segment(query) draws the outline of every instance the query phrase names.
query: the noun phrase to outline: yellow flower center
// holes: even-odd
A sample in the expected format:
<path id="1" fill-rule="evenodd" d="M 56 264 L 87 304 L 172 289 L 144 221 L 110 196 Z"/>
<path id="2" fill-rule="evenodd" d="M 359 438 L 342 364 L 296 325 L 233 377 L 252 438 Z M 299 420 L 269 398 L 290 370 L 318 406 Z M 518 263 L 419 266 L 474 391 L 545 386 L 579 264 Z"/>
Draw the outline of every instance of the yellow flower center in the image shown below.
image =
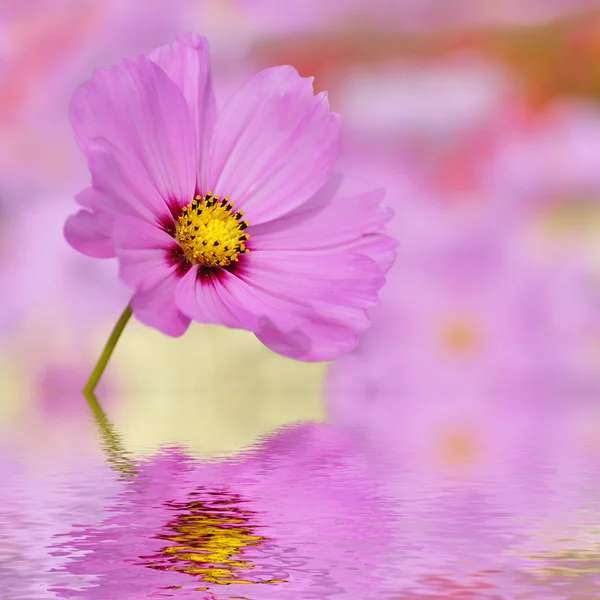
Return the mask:
<path id="1" fill-rule="evenodd" d="M 209 192 L 204 198 L 199 195 L 183 209 L 178 221 L 176 236 L 183 250 L 185 257 L 194 264 L 199 264 L 205 267 L 224 267 L 238 261 L 239 254 L 248 253 L 245 243 L 250 237 L 243 231 L 249 226 L 248 222 L 241 220 L 244 211 L 233 212 L 233 205 L 226 196 L 223 200 Z"/>

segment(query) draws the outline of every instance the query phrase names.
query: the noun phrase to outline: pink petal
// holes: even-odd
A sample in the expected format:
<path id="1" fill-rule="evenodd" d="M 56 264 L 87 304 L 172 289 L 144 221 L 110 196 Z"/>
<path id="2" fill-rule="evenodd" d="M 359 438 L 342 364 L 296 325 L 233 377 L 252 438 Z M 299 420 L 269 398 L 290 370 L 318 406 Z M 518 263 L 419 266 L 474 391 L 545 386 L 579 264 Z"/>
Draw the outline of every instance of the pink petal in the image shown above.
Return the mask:
<path id="1" fill-rule="evenodd" d="M 178 309 L 175 303 L 175 291 L 180 279 L 177 268 L 172 266 L 170 271 L 165 271 L 165 278 L 160 281 L 153 287 L 137 291 L 134 295 L 131 302 L 133 312 L 138 319 L 147 325 L 155 328 L 172 337 L 179 337 L 186 331 L 192 321 Z"/>
<path id="2" fill-rule="evenodd" d="M 173 252 L 180 248 L 173 238 L 160 228 L 134 217 L 124 216 L 114 222 L 114 236 L 116 252 L 119 259 L 120 277 L 126 283 L 137 289 L 132 300 L 132 308 L 137 318 L 144 323 L 158 329 L 168 335 L 176 337 L 182 335 L 190 324 L 190 319 L 180 312 L 175 303 L 176 287 L 182 276 L 181 262 L 173 260 Z"/>
<path id="3" fill-rule="evenodd" d="M 265 291 L 254 283 L 233 276 L 225 282 L 230 293 L 241 303 L 259 317 L 254 327 L 249 327 L 261 342 L 275 352 L 294 359 L 313 362 L 331 360 L 354 349 L 358 343 L 358 332 L 364 331 L 369 323 L 364 310 L 339 306 L 320 304 L 316 307 L 303 302 L 298 298 L 282 298 L 276 290 Z"/>
<path id="4" fill-rule="evenodd" d="M 213 272 L 199 273 L 199 265 L 194 265 L 181 280 L 178 285 L 176 295 L 176 301 L 179 309 L 194 320 L 201 323 L 215 323 L 234 328 L 254 329 L 256 318 L 234 299 L 220 280 L 224 277 L 233 277 L 225 271 L 218 273 Z"/>
<path id="5" fill-rule="evenodd" d="M 258 224 L 278 217 L 290 211 L 311 197 L 326 181 L 339 152 L 340 138 L 340 124 L 338 116 L 329 112 L 329 105 L 325 94 L 313 95 L 311 80 L 301 78 L 291 66 L 268 69 L 258 73 L 231 97 L 218 117 L 209 149 L 207 179 L 203 187 L 221 196 L 229 196 L 236 209 L 244 209 L 251 224 Z"/>
<path id="6" fill-rule="evenodd" d="M 378 291 L 385 282 L 385 276 L 375 262 L 366 256 L 350 251 L 261 251 L 255 250 L 246 255 L 242 268 L 237 270 L 240 278 L 283 298 L 298 298 L 305 302 L 313 304 L 323 303 L 332 305 L 367 308 L 378 304 Z"/>
<path id="7" fill-rule="evenodd" d="M 295 328 L 282 328 L 280 324 L 267 316 L 261 320 L 261 328 L 254 333 L 268 347 L 281 354 L 295 359 L 313 362 L 331 360 L 354 349 L 358 344 L 359 339 L 358 335 L 368 328 L 370 321 L 364 309 L 340 304 L 315 303 L 311 306 L 296 306 L 296 310 L 303 323 Z"/>
<path id="8" fill-rule="evenodd" d="M 256 334 L 258 339 L 273 351 L 285 356 L 298 360 L 310 362 L 318 362 L 332 360 L 353 350 L 358 344 L 358 335 L 351 329 L 338 322 L 332 321 L 320 321 L 314 320 L 308 322 L 302 330 L 297 330 L 291 333 L 283 333 L 271 323 L 266 323 L 262 329 Z"/>
<path id="9" fill-rule="evenodd" d="M 177 293 L 177 304 L 182 311 L 195 320 L 205 323 L 217 323 L 258 332 L 264 320 L 274 321 L 279 328 L 287 332 L 300 328 L 305 324 L 305 319 L 298 314 L 302 307 L 297 302 L 279 299 L 252 286 L 226 270 L 221 270 L 217 273 L 198 276 L 199 268 L 195 267 L 181 280 Z"/>
<path id="10" fill-rule="evenodd" d="M 330 360 L 355 348 L 358 342 L 358 335 L 370 325 L 365 309 L 378 303 L 377 293 L 386 279 L 376 263 L 366 256 L 352 252 L 318 251 L 291 251 L 269 252 L 251 251 L 235 274 L 257 293 L 288 303 L 290 307 L 303 322 L 299 327 L 284 329 L 266 313 L 260 330 L 255 332 L 258 338 L 275 351 L 293 358 L 309 361 Z"/>
<path id="11" fill-rule="evenodd" d="M 123 195 L 134 195 L 139 203 L 155 214 L 160 200 L 162 213 L 174 202 L 188 202 L 194 194 L 197 169 L 197 155 L 193 125 L 187 104 L 180 89 L 159 67 L 144 56 L 136 62 L 127 61 L 109 70 L 100 70 L 76 91 L 71 104 L 70 117 L 77 141 L 88 159 L 102 137 L 104 151 L 111 153 L 114 162 L 119 165 L 119 179 L 124 179 L 127 172 L 130 182 L 149 183 L 154 193 L 148 195 L 146 189 L 137 192 L 129 186 L 122 190 Z M 111 173 L 104 169 L 94 173 L 94 165 L 91 172 L 95 177 L 94 188 L 103 180 L 105 189 L 109 189 L 118 197 L 118 185 L 110 181 Z"/>
<path id="12" fill-rule="evenodd" d="M 165 231 L 156 226 L 134 217 L 124 216 L 115 221 L 113 232 L 116 253 L 119 259 L 119 273 L 122 280 L 130 286 L 143 290 L 153 288 L 169 274 L 177 264 L 171 259 L 180 248 L 176 241 Z"/>
<path id="13" fill-rule="evenodd" d="M 331 296 L 331 288 L 323 292 L 323 269 L 315 274 L 315 262 L 323 264 L 324 255 L 302 260 L 301 255 L 310 253 L 296 253 L 296 263 L 282 254 L 275 257 L 276 261 L 286 259 L 292 274 L 284 277 L 271 273 L 272 263 L 259 257 L 253 265 L 240 265 L 233 274 L 225 270 L 203 274 L 196 265 L 181 279 L 177 287 L 176 300 L 179 309 L 193 319 L 205 323 L 215 323 L 253 331 L 262 342 L 278 353 L 297 359 L 309 361 L 330 360 L 355 348 L 358 342 L 358 334 L 370 325 L 363 305 L 370 303 L 370 296 L 340 292 L 337 296 Z M 364 256 L 356 255 L 352 260 L 357 278 L 366 276 L 366 266 L 380 273 L 374 262 Z M 343 290 L 343 277 L 338 277 L 336 289 Z M 330 260 L 330 270 L 336 270 L 335 261 Z M 313 270 L 313 275 L 306 274 L 306 268 Z M 296 280 L 295 286 L 290 287 L 290 280 Z M 252 253 L 243 259 L 247 262 Z"/>
<path id="14" fill-rule="evenodd" d="M 293 211 L 273 221 L 250 227 L 248 231 L 254 244 L 262 250 L 289 250 L 322 249 L 355 242 L 364 235 L 381 231 L 394 213 L 391 209 L 383 206 L 382 201 L 385 191 L 359 179 L 333 173 L 326 183 L 313 197 Z"/>
<path id="15" fill-rule="evenodd" d="M 75 202 L 91 211 L 109 213 L 119 213 L 120 211 L 119 203 L 115 201 L 112 197 L 102 193 L 92 187 L 88 187 L 76 195 Z"/>
<path id="16" fill-rule="evenodd" d="M 286 299 L 262 290 L 247 280 L 225 271 L 225 275 L 220 278 L 221 283 L 226 289 L 232 300 L 242 306 L 253 315 L 252 323 L 247 328 L 256 332 L 262 327 L 264 322 L 273 322 L 277 328 L 285 332 L 290 333 L 302 328 L 306 323 L 306 319 L 304 315 L 310 313 L 310 307 L 298 299 Z"/>
<path id="17" fill-rule="evenodd" d="M 92 186 L 97 195 L 106 199 L 101 209 L 115 216 L 124 215 L 133 215 L 155 223 L 172 220 L 172 215 L 167 205 L 155 188 L 153 183 L 142 170 L 138 169 L 131 159 L 122 154 L 120 150 L 106 140 L 98 138 L 91 143 L 88 149 L 88 163 L 92 178 Z M 99 204 L 96 198 L 93 204 Z"/>
<path id="18" fill-rule="evenodd" d="M 103 214 L 94 214 L 86 210 L 80 210 L 76 214 L 69 217 L 66 222 L 64 228 L 64 234 L 66 239 L 71 246 L 77 250 L 88 256 L 96 258 L 110 258 L 115 256 L 111 232 L 111 221 Z"/>
<path id="19" fill-rule="evenodd" d="M 207 39 L 194 33 L 181 35 L 176 42 L 160 47 L 149 54 L 148 58 L 158 65 L 181 90 L 188 105 L 194 128 L 199 164 L 202 165 L 216 117 L 215 101 L 210 72 L 210 57 Z"/>
<path id="20" fill-rule="evenodd" d="M 269 319 L 265 317 L 261 328 L 255 332 L 256 337 L 266 346 L 276 353 L 298 360 L 304 360 L 304 358 L 311 355 L 312 342 L 311 338 L 304 329 L 299 328 L 289 332 L 283 332 Z"/>
<path id="21" fill-rule="evenodd" d="M 396 249 L 398 244 L 396 240 L 386 235 L 380 234 L 368 234 L 349 243 L 338 247 L 338 249 L 357 252 L 368 257 L 377 263 L 384 273 L 387 273 L 393 265 L 396 258 Z"/>
<path id="22" fill-rule="evenodd" d="M 397 243 L 394 239 L 376 232 L 381 231 L 393 215 L 393 211 L 381 203 L 385 191 L 359 179 L 333 174 L 323 188 L 309 200 L 291 213 L 272 221 L 248 228 L 253 247 L 262 250 L 321 250 L 329 248 L 339 251 L 357 252 L 366 255 L 377 263 L 383 271 L 387 272 L 394 262 Z"/>

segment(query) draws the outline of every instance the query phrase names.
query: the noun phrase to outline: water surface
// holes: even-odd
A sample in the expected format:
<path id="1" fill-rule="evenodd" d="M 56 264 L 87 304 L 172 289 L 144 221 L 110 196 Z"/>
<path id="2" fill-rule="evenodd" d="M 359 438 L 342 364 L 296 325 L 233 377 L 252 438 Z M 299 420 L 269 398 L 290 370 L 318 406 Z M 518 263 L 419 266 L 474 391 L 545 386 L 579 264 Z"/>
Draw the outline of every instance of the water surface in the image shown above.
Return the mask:
<path id="1" fill-rule="evenodd" d="M 240 451 L 209 453 L 185 443 L 128 448 L 128 439 L 120 435 L 116 404 L 109 403 L 106 414 L 99 403 L 81 401 L 58 420 L 25 419 L 3 433 L 1 447 L 0 520 L 3 536 L 0 545 L 0 578 L 4 600 L 186 598 L 220 600 L 265 598 L 387 600 L 423 599 L 597 599 L 600 595 L 600 487 L 599 448 L 576 427 L 548 427 L 537 432 L 513 427 L 499 432 L 504 444 L 482 454 L 481 434 L 493 423 L 481 423 L 481 431 L 459 428 L 437 436 L 429 446 L 406 430 L 373 426 L 349 427 L 317 421 L 298 422 L 266 432 Z"/>

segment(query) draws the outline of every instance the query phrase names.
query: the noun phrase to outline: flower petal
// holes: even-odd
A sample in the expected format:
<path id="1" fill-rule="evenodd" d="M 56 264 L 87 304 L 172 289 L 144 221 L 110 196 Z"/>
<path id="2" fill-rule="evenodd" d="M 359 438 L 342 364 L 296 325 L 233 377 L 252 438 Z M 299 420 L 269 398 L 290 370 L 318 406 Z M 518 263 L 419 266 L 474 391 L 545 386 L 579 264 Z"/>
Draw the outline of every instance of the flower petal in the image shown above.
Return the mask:
<path id="1" fill-rule="evenodd" d="M 233 298 L 221 281 L 222 278 L 233 277 L 225 271 L 217 272 L 199 272 L 200 266 L 195 264 L 181 280 L 178 285 L 176 295 L 177 305 L 181 311 L 199 323 L 215 323 L 229 327 L 253 330 L 256 326 L 256 317 L 250 313 L 239 303 Z"/>
<path id="2" fill-rule="evenodd" d="M 382 205 L 382 200 L 385 193 L 383 189 L 374 187 L 369 183 L 356 178 L 333 174 L 322 188 L 306 202 L 291 212 L 277 219 L 258 225 L 251 225 L 248 231 L 254 244 L 262 250 L 290 250 L 323 249 L 357 241 L 363 235 L 377 232 L 382 230 L 393 214 L 391 209 Z"/>
<path id="3" fill-rule="evenodd" d="M 398 244 L 396 240 L 389 236 L 381 234 L 369 234 L 338 248 L 349 251 L 354 251 L 367 256 L 377 263 L 384 273 L 387 273 L 393 265 L 396 258 L 396 249 Z"/>
<path id="4" fill-rule="evenodd" d="M 132 309 L 136 317 L 146 325 L 151 326 L 172 337 L 179 337 L 186 331 L 192 321 L 178 309 L 175 303 L 175 294 L 177 285 L 181 279 L 177 267 L 171 267 L 171 270 L 165 273 L 165 278 L 158 282 L 153 287 L 137 291 L 134 295 L 131 302 Z"/>
<path id="5" fill-rule="evenodd" d="M 171 211 L 163 199 L 154 187 L 153 183 L 142 170 L 137 168 L 121 151 L 105 139 L 97 138 L 90 145 L 88 149 L 88 164 L 92 177 L 92 186 L 96 193 L 104 199 L 102 209 L 116 216 L 123 215 L 134 215 L 151 222 L 157 223 L 172 219 Z M 94 200 L 94 204 L 98 204 L 98 200 Z"/>
<path id="6" fill-rule="evenodd" d="M 290 211 L 312 196 L 326 181 L 339 152 L 340 138 L 340 124 L 338 115 L 330 113 L 327 99 L 324 94 L 313 95 L 311 80 L 302 78 L 291 66 L 267 69 L 255 75 L 231 97 L 218 117 L 209 150 L 206 189 L 220 196 L 229 196 L 236 209 L 243 209 L 252 224 L 258 224 L 278 217 Z"/>
<path id="7" fill-rule="evenodd" d="M 246 256 L 242 268 L 238 269 L 239 277 L 275 295 L 289 299 L 299 298 L 312 305 L 321 303 L 338 306 L 367 308 L 378 304 L 378 292 L 385 282 L 385 276 L 375 261 L 359 253 L 350 251 L 326 250 L 322 251 L 252 251 Z"/>
<path id="8" fill-rule="evenodd" d="M 258 339 L 273 351 L 293 359 L 313 362 L 331 360 L 354 349 L 358 343 L 358 334 L 367 328 L 369 321 L 364 310 L 321 304 L 317 307 L 300 302 L 298 298 L 288 299 L 280 297 L 276 290 L 266 291 L 259 286 L 238 279 L 235 286 L 230 287 L 232 293 L 244 292 L 243 302 L 259 316 L 257 326 L 253 330 Z"/>
<path id="9" fill-rule="evenodd" d="M 88 187 L 76 195 L 75 202 L 81 206 L 95 212 L 114 213 L 119 213 L 119 204 L 115 202 L 113 198 L 102 193 L 92 187 Z"/>
<path id="10" fill-rule="evenodd" d="M 222 268 L 217 274 L 199 274 L 199 268 L 193 267 L 194 276 L 190 271 L 182 280 L 178 288 L 177 301 L 179 308 L 194 320 L 205 323 L 219 323 L 256 332 L 261 329 L 265 321 L 274 322 L 284 333 L 302 328 L 306 321 L 300 314 L 301 310 L 307 311 L 308 307 L 294 301 L 284 300 L 266 293 Z"/>
<path id="11" fill-rule="evenodd" d="M 312 320 L 301 330 L 296 330 L 290 333 L 285 333 L 280 330 L 272 323 L 266 322 L 261 330 L 255 334 L 259 340 L 273 351 L 293 359 L 311 362 L 330 361 L 353 350 L 358 344 L 358 335 L 351 329 L 336 321 Z"/>
<path id="12" fill-rule="evenodd" d="M 155 193 L 149 200 L 143 193 L 138 194 L 138 201 L 150 210 L 156 211 L 156 194 L 167 209 L 172 202 L 188 202 L 194 193 L 197 168 L 197 156 L 193 126 L 188 107 L 181 91 L 165 72 L 147 58 L 143 57 L 136 62 L 124 61 L 121 65 L 108 70 L 100 70 L 76 91 L 71 104 L 70 117 L 77 141 L 85 155 L 89 157 L 99 137 L 105 140 L 104 149 L 114 149 L 114 159 L 120 164 L 122 172 L 132 172 L 132 180 L 149 181 Z"/>
<path id="13" fill-rule="evenodd" d="M 207 39 L 195 33 L 189 33 L 180 36 L 178 40 L 171 44 L 160 47 L 149 54 L 148 58 L 158 65 L 181 90 L 188 105 L 194 129 L 199 165 L 205 164 L 204 158 L 207 150 L 216 117 L 216 110 L 210 70 L 210 56 Z"/>
<path id="14" fill-rule="evenodd" d="M 158 329 L 168 335 L 176 337 L 182 335 L 190 325 L 190 319 L 177 308 L 175 301 L 176 288 L 183 274 L 180 261 L 173 260 L 174 255 L 180 248 L 173 238 L 161 229 L 135 217 L 124 216 L 115 221 L 114 226 L 115 249 L 119 260 L 120 277 L 126 283 L 137 289 L 132 299 L 132 309 L 137 318 L 144 323 Z"/>
<path id="15" fill-rule="evenodd" d="M 74 215 L 68 217 L 64 227 L 64 234 L 67 241 L 72 247 L 88 256 L 96 258 L 111 258 L 115 256 L 111 232 L 112 224 L 105 214 L 95 214 L 87 210 L 80 210 Z"/>
<path id="16" fill-rule="evenodd" d="M 119 274 L 121 279 L 130 286 L 143 290 L 152 288 L 165 278 L 177 266 L 177 261 L 172 260 L 180 249 L 179 244 L 165 231 L 139 218 L 125 216 L 116 220 L 113 229 L 114 240 L 116 253 L 119 259 Z"/>
<path id="17" fill-rule="evenodd" d="M 197 266 L 193 267 L 178 284 L 176 298 L 179 309 L 193 319 L 205 323 L 215 323 L 253 331 L 262 342 L 276 352 L 296 359 L 310 361 L 330 360 L 355 348 L 358 342 L 358 334 L 366 329 L 369 323 L 363 304 L 368 303 L 364 299 L 360 301 L 351 294 L 340 293 L 334 300 L 319 292 L 321 274 L 310 277 L 297 265 L 294 274 L 288 278 L 272 277 L 269 271 L 269 263 L 259 261 L 249 267 L 240 265 L 233 273 L 221 269 L 218 273 L 202 274 Z M 364 256 L 356 255 L 353 260 L 355 265 L 363 261 L 373 269 L 378 270 L 375 264 Z M 306 279 L 293 289 L 289 289 L 289 279 Z M 360 276 L 365 274 L 359 267 L 354 267 Z M 322 256 L 314 260 L 322 263 Z M 303 266 L 313 266 L 310 261 Z"/>
<path id="18" fill-rule="evenodd" d="M 293 358 L 309 361 L 330 360 L 355 348 L 358 343 L 358 335 L 370 325 L 366 309 L 378 303 L 377 293 L 386 279 L 376 263 L 366 256 L 350 251 L 341 252 L 327 251 L 291 251 L 269 252 L 251 251 L 235 274 L 257 293 L 262 294 L 279 302 L 287 303 L 303 322 L 299 327 L 283 329 L 267 312 L 259 330 L 255 332 L 258 338 L 275 351 Z"/>

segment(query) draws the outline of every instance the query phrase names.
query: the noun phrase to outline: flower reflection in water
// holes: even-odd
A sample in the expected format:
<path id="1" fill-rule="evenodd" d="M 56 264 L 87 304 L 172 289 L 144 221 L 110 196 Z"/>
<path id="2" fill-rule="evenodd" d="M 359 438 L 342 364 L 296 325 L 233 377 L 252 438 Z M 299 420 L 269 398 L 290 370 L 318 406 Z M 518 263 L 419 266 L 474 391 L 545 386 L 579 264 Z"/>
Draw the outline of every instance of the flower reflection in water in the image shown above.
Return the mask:
<path id="1" fill-rule="evenodd" d="M 75 587 L 55 589 L 61 598 L 84 597 L 89 600 L 114 598 L 130 600 L 149 597 L 205 598 L 241 598 L 380 598 L 390 554 L 390 514 L 379 496 L 361 447 L 348 434 L 326 424 L 308 423 L 282 429 L 234 459 L 206 461 L 193 459 L 184 450 L 172 448 L 139 462 L 132 477 L 123 478 L 121 492 L 115 496 L 108 518 L 92 526 L 76 527 L 54 547 L 56 551 L 68 557 L 64 572 L 80 578 L 83 586 L 90 577 L 96 581 L 82 590 Z"/>
<path id="2" fill-rule="evenodd" d="M 197 576 L 208 583 L 221 584 L 242 584 L 259 583 L 244 578 L 242 574 L 252 570 L 255 566 L 251 561 L 242 559 L 243 550 L 252 546 L 258 546 L 264 541 L 263 537 L 254 533 L 252 520 L 253 512 L 242 507 L 243 500 L 239 497 L 231 496 L 225 492 L 198 490 L 190 493 L 194 500 L 187 502 L 166 502 L 165 507 L 175 512 L 175 518 L 165 527 L 171 532 L 157 536 L 174 544 L 163 548 L 154 556 L 142 557 L 142 564 L 151 568 L 182 573 Z M 260 583 L 276 583 L 282 581 L 271 579 Z"/>

